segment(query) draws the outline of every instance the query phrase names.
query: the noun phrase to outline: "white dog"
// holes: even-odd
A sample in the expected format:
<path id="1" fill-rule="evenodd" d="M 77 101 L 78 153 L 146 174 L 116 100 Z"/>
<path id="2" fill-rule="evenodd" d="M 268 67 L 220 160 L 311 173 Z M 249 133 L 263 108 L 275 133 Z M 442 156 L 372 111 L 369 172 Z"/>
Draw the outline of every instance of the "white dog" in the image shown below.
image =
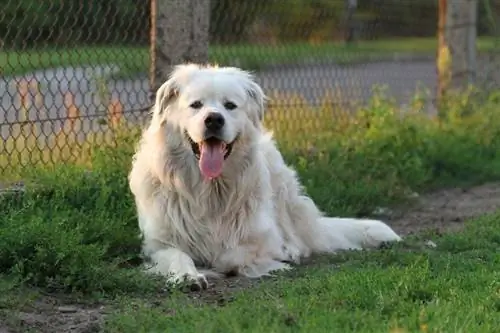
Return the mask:
<path id="1" fill-rule="evenodd" d="M 158 90 L 150 124 L 143 134 L 129 177 L 130 188 L 135 198 L 140 229 L 143 237 L 143 252 L 155 265 L 149 270 L 166 276 L 175 283 L 188 281 L 199 287 L 207 288 L 206 276 L 234 273 L 252 277 L 268 275 L 273 271 L 291 268 L 286 262 L 298 263 L 300 258 L 309 256 L 313 252 L 332 253 L 337 250 L 372 248 L 386 242 L 402 240 L 390 227 L 380 221 L 345 218 L 325 218 L 310 198 L 305 194 L 293 169 L 286 165 L 271 136 L 262 126 L 265 98 L 263 91 L 250 74 L 237 68 L 223 68 L 191 64 L 177 66 L 168 80 Z"/>

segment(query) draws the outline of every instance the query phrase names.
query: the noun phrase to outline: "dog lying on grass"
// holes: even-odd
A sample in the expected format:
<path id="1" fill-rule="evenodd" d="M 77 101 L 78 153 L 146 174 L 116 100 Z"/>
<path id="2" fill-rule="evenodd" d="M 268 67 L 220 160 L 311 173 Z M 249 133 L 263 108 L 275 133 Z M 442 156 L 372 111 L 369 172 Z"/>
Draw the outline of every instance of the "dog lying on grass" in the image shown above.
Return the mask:
<path id="1" fill-rule="evenodd" d="M 377 220 L 325 217 L 302 189 L 295 171 L 286 164 L 271 135 L 263 127 L 262 122 L 265 110 L 265 94 L 250 74 L 238 68 L 205 66 L 188 64 L 176 67 L 168 80 L 158 90 L 150 124 L 143 134 L 129 176 L 129 185 L 135 199 L 140 229 L 143 237 L 143 253 L 154 264 L 150 271 L 164 275 L 173 283 L 189 283 L 201 288 L 207 288 L 207 276 L 233 273 L 256 278 L 291 267 L 289 263 L 299 263 L 300 258 L 316 253 L 332 253 L 338 250 L 374 248 L 385 242 L 400 241 L 400 237 L 387 225 Z"/>

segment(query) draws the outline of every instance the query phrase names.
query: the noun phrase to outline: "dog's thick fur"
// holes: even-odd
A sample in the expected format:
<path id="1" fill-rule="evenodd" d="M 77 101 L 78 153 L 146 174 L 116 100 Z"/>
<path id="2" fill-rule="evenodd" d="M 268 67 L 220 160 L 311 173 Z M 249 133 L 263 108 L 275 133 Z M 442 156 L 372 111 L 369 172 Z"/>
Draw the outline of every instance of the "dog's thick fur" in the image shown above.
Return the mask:
<path id="1" fill-rule="evenodd" d="M 324 217 L 310 198 L 305 194 L 293 169 L 286 165 L 270 134 L 261 125 L 265 106 L 265 94 L 250 74 L 237 68 L 203 66 L 190 64 L 177 66 L 168 80 L 158 90 L 150 124 L 142 136 L 129 177 L 130 188 L 135 198 L 140 229 L 143 237 L 143 252 L 154 264 L 150 271 L 165 275 L 173 282 L 191 281 L 206 288 L 206 277 L 210 274 L 236 273 L 251 277 L 259 277 L 277 270 L 291 268 L 286 262 L 298 263 L 300 258 L 315 252 L 331 253 L 337 250 L 371 248 L 379 246 L 383 242 L 402 240 L 391 228 L 382 222 L 374 220 Z M 209 112 L 215 112 L 226 118 L 221 137 L 228 144 L 234 141 L 231 153 L 224 162 L 222 172 L 218 177 L 208 179 L 203 176 L 191 144 L 203 142 L 204 120 Z M 229 109 L 228 101 L 233 103 Z"/>

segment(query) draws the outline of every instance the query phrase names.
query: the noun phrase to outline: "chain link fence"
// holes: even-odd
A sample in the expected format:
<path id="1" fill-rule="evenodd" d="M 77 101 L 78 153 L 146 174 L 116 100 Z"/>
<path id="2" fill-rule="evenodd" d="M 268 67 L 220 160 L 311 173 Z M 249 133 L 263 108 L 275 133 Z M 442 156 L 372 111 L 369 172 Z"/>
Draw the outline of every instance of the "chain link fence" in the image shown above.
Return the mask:
<path id="1" fill-rule="evenodd" d="M 0 171 L 52 161 L 78 161 L 86 152 L 75 147 L 112 140 L 114 131 L 123 124 L 140 124 L 147 120 L 151 94 L 148 78 L 149 63 L 150 5 L 147 1 L 121 0 L 98 1 L 86 0 L 45 1 L 29 0 L 5 0 L 0 16 L 0 134 L 3 140 L 0 161 Z M 436 54 L 437 0 L 408 1 L 396 0 L 300 0 L 280 1 L 212 0 L 210 18 L 210 61 L 225 65 L 234 65 L 253 70 L 258 81 L 273 100 L 271 107 L 277 103 L 299 110 L 304 106 L 321 106 L 327 101 L 340 112 L 352 109 L 354 104 L 367 102 L 375 85 L 386 85 L 399 104 L 407 102 L 420 85 L 432 93 L 437 89 Z M 480 4 L 477 28 L 480 57 L 478 70 L 490 85 L 496 84 L 494 75 L 496 22 L 500 8 L 499 1 L 485 1 Z M 295 117 L 299 128 L 306 117 L 314 120 L 315 115 L 298 112 L 289 112 L 288 117 Z"/>

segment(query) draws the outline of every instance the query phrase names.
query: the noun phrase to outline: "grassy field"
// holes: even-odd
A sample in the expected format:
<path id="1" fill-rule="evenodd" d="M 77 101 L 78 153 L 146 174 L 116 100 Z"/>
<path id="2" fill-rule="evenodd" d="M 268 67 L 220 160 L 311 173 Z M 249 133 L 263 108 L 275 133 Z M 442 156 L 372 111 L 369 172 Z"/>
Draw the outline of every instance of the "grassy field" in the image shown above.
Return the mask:
<path id="1" fill-rule="evenodd" d="M 223 287 L 204 293 L 186 294 L 167 288 L 161 279 L 145 278 L 139 269 L 139 239 L 133 201 L 128 189 L 126 176 L 137 135 L 132 131 L 117 127 L 114 133 L 117 144 L 88 143 L 84 150 L 75 146 L 72 152 L 82 154 L 79 158 L 61 163 L 61 155 L 55 155 L 56 162 L 16 168 L 12 175 L 2 174 L 3 181 L 22 179 L 26 186 L 25 192 L 7 192 L 0 197 L 0 319 L 15 332 L 27 332 L 33 328 L 26 319 L 26 312 L 35 313 L 47 322 L 70 318 L 40 306 L 40 300 L 49 297 L 85 307 L 103 306 L 107 309 L 102 331 L 119 333 L 157 332 L 432 332 L 496 332 L 500 327 L 500 212 L 471 221 L 463 232 L 447 235 L 416 235 L 399 245 L 373 252 L 351 252 L 319 258 L 291 272 L 257 282 L 235 282 L 236 286 Z M 379 94 L 352 119 L 331 121 L 332 109 L 311 110 L 274 106 L 266 121 L 273 127 L 288 162 L 295 166 L 308 192 L 326 213 L 344 216 L 367 216 L 377 207 L 396 204 L 411 191 L 424 192 L 437 187 L 471 184 L 500 179 L 500 118 L 498 114 L 498 94 L 494 93 L 477 100 L 475 92 L 451 98 L 440 119 L 430 118 L 420 113 L 419 100 L 412 101 L 412 107 L 403 122 L 395 102 Z M 302 140 L 294 132 L 293 143 L 282 115 L 291 112 L 302 114 L 318 113 L 314 121 L 300 122 L 305 135 Z M 436 249 L 419 246 L 427 236 L 439 245 Z"/>
<path id="2" fill-rule="evenodd" d="M 210 61 L 222 64 L 232 64 L 255 69 L 272 64 L 293 63 L 304 60 L 327 60 L 345 63 L 365 60 L 398 54 L 429 54 L 434 55 L 437 42 L 435 38 L 408 38 L 374 41 L 361 41 L 351 45 L 345 45 L 339 42 L 335 43 L 331 42 L 315 44 L 311 43 L 294 43 L 272 46 L 237 45 L 227 46 L 211 46 L 210 51 Z M 81 47 L 66 49 L 53 49 L 29 50 L 16 52 L 0 51 L 0 75 L 9 75 L 20 74 L 46 68 L 65 66 L 100 65 L 113 64 L 119 67 L 119 76 L 125 77 L 147 72 L 149 63 L 148 49 L 135 47 Z M 480 52 L 486 52 L 499 49 L 496 38 L 480 38 L 477 45 Z"/>
<path id="3" fill-rule="evenodd" d="M 124 312 L 113 314 L 106 325 L 106 332 L 256 332 L 479 332 L 496 332 L 500 327 L 500 275 L 498 271 L 500 260 L 498 253 L 500 245 L 500 213 L 469 222 L 467 229 L 461 234 L 441 237 L 438 250 L 408 250 L 408 245 L 371 253 L 351 253 L 320 259 L 313 265 L 262 283 L 252 289 L 240 292 L 231 303 L 216 307 L 209 304 L 200 306 L 186 305 L 186 297 L 178 296 L 162 300 L 157 307 L 151 309 L 147 301 L 135 298 L 133 311 L 128 304 L 124 306 Z"/>

